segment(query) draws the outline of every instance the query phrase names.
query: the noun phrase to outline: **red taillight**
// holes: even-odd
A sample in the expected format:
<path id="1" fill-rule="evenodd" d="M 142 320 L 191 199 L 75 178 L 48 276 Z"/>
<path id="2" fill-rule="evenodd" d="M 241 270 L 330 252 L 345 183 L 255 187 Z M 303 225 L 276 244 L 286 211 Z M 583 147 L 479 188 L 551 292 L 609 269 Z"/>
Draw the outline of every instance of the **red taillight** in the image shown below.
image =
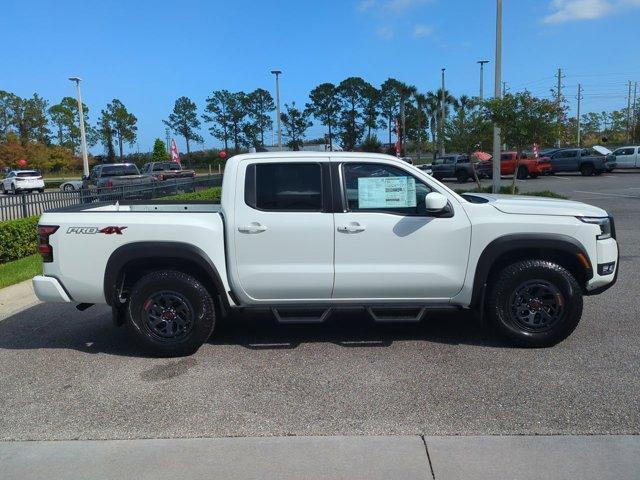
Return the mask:
<path id="1" fill-rule="evenodd" d="M 42 257 L 43 261 L 48 263 L 53 261 L 53 252 L 52 247 L 49 242 L 49 237 L 56 232 L 59 226 L 50 226 L 38 225 L 38 233 L 39 239 L 38 250 Z"/>
<path id="2" fill-rule="evenodd" d="M 108 180 L 105 184 L 106 187 L 108 188 L 112 188 L 113 186 L 113 184 L 111 180 Z"/>

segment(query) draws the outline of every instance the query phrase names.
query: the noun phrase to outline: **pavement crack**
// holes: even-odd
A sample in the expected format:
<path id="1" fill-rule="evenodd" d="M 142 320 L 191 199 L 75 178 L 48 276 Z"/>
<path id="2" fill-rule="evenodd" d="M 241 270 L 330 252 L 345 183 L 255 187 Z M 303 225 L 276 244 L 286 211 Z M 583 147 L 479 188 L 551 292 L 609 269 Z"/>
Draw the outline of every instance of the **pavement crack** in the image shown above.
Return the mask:
<path id="1" fill-rule="evenodd" d="M 430 474 L 431 472 L 431 479 L 435 480 L 435 474 L 430 456 L 428 448 L 425 437 L 424 435 L 419 435 L 422 440 L 425 450 L 427 458 Z"/>

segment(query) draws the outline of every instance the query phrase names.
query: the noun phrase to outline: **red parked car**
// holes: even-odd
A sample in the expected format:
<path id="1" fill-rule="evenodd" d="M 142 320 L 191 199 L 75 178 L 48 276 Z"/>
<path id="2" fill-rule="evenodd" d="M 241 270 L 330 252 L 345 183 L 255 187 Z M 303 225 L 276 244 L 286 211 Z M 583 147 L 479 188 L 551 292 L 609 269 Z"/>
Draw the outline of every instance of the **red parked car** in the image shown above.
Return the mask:
<path id="1" fill-rule="evenodd" d="M 517 179 L 536 178 L 541 175 L 548 175 L 552 173 L 552 168 L 549 157 L 543 157 L 535 158 L 532 154 L 524 152 L 521 156 L 518 167 L 517 175 Z M 516 170 L 516 158 L 517 154 L 514 150 L 507 152 L 502 152 L 501 157 L 501 175 L 513 175 Z M 485 162 L 481 162 L 483 167 L 478 169 L 486 172 L 490 175 L 492 167 L 492 160 Z"/>

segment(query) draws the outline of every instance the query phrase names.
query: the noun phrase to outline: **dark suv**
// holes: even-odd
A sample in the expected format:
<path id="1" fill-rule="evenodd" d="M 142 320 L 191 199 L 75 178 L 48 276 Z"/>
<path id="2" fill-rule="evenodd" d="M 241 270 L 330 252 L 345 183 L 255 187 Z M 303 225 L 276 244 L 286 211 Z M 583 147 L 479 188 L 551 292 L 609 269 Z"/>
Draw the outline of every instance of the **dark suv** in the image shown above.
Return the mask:
<path id="1" fill-rule="evenodd" d="M 470 161 L 469 155 L 463 154 L 448 154 L 435 159 L 431 166 L 433 173 L 433 177 L 439 180 L 446 178 L 456 178 L 458 182 L 463 183 L 474 177 L 473 170 L 473 165 Z M 480 178 L 486 176 L 479 162 L 478 167 L 476 170 Z"/>
<path id="2" fill-rule="evenodd" d="M 568 149 L 561 149 L 556 151 L 549 155 L 549 157 L 553 173 L 560 172 L 580 172 L 583 176 L 598 175 L 605 172 L 610 172 L 616 167 L 615 156 L 611 155 L 603 155 L 592 149 L 586 148 L 572 148 Z"/>

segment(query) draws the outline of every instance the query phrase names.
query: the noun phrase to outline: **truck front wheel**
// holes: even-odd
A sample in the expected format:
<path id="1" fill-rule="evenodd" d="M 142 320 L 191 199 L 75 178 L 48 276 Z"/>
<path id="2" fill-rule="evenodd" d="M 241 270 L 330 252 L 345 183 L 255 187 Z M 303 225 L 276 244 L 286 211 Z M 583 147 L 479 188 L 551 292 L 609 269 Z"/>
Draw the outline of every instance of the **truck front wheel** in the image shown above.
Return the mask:
<path id="1" fill-rule="evenodd" d="M 524 347 L 546 347 L 555 345 L 569 336 L 577 326 L 581 318 L 583 305 L 582 291 L 572 274 L 559 265 L 547 260 L 526 260 L 509 265 L 498 274 L 496 282 L 490 287 L 488 298 L 488 315 L 496 330 L 515 344 Z"/>
<path id="2" fill-rule="evenodd" d="M 207 289 L 195 278 L 182 272 L 170 270 L 162 270 L 149 273 L 136 282 L 132 289 L 128 309 L 128 316 L 133 330 L 146 348 L 150 350 L 152 354 L 163 357 L 171 357 L 189 355 L 196 352 L 202 344 L 209 339 L 215 324 L 215 310 L 214 303 Z"/>

